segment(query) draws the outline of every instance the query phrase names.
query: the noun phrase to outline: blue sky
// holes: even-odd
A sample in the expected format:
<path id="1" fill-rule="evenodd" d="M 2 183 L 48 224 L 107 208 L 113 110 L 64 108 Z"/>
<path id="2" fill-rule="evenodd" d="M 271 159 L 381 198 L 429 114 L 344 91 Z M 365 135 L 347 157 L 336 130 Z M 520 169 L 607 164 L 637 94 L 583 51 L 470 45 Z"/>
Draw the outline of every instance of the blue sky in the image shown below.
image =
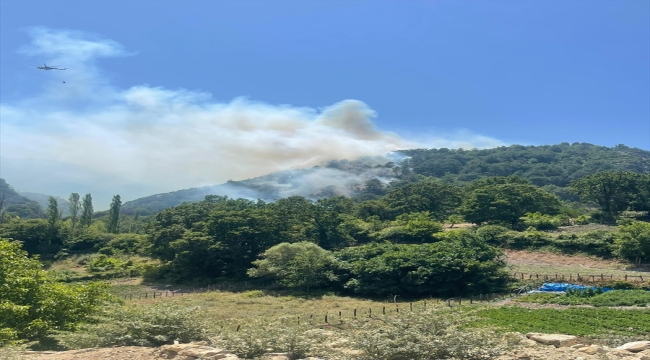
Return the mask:
<path id="1" fill-rule="evenodd" d="M 105 132 L 86 136 L 106 138 L 106 128 L 151 130 L 145 126 L 158 122 L 157 112 L 128 112 L 126 103 L 154 96 L 166 106 L 172 97 L 186 107 L 203 109 L 204 115 L 191 111 L 163 121 L 174 135 L 196 118 L 240 119 L 239 110 L 250 116 L 246 126 L 266 128 L 247 138 L 244 133 L 219 132 L 223 136 L 273 147 L 313 145 L 322 129 L 314 128 L 288 140 L 263 135 L 278 130 L 277 117 L 293 119 L 288 134 L 322 120 L 322 109 L 329 109 L 337 132 L 335 144 L 352 149 L 351 155 L 377 154 L 384 150 L 411 146 L 488 147 L 514 143 L 536 145 L 578 141 L 610 146 L 621 144 L 650 150 L 650 2 L 641 0 L 495 1 L 360 1 L 202 1 L 111 1 L 3 0 L 0 4 L 0 100 L 3 106 L 3 129 L 9 129 L 2 142 L 18 141 L 2 147 L 1 174 L 16 187 L 29 192 L 45 185 L 26 178 L 46 162 L 76 173 L 85 171 L 94 174 L 73 179 L 60 175 L 55 191 L 61 191 L 74 181 L 77 187 L 108 172 L 131 196 L 254 176 L 270 171 L 310 165 L 326 155 L 346 156 L 323 144 L 300 155 L 283 153 L 269 161 L 263 147 L 234 159 L 237 164 L 225 165 L 228 153 L 219 148 L 216 166 L 207 158 L 182 171 L 191 174 L 181 178 L 151 170 L 129 176 L 103 165 L 90 170 L 93 161 L 118 164 L 136 159 L 123 173 L 155 160 L 137 155 L 164 145 L 170 139 L 158 129 L 147 136 L 149 144 L 120 153 L 120 158 L 103 156 L 118 142 L 139 142 L 142 137 L 113 134 L 118 139 L 93 152 L 97 159 L 79 160 L 54 146 L 40 152 L 26 147 L 29 141 L 82 143 L 53 125 L 73 124 L 95 128 L 103 123 Z M 173 146 L 178 152 L 160 155 L 172 159 L 197 152 L 181 148 L 184 141 L 194 143 L 206 124 L 196 120 L 192 134 L 182 133 Z M 51 64 L 70 67 L 74 71 L 44 72 L 34 68 L 45 61 L 68 62 Z M 151 173 L 157 178 L 175 178 L 151 188 Z M 97 123 L 79 125 L 81 119 L 95 118 Z M 174 161 L 156 167 L 179 168 Z M 218 168 L 203 177 L 205 167 Z M 90 43 L 107 46 L 100 51 Z M 232 103 L 241 96 L 250 100 Z M 201 150 L 213 146 L 202 142 Z"/>

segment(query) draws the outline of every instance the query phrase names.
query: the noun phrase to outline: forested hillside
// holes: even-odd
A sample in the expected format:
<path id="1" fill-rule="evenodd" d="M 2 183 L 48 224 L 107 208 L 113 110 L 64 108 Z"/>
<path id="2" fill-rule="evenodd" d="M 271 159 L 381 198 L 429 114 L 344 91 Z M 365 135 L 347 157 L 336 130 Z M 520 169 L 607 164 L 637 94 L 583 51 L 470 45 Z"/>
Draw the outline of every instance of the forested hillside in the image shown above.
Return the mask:
<path id="1" fill-rule="evenodd" d="M 427 176 L 439 177 L 449 182 L 467 182 L 489 176 L 506 176 L 515 175 L 527 179 L 537 186 L 554 185 L 564 188 L 573 180 L 602 171 L 628 171 L 640 173 L 650 173 L 650 151 L 619 145 L 612 148 L 584 143 L 564 143 L 556 145 L 534 146 L 515 145 L 483 150 L 418 149 L 401 151 L 409 157 L 402 166 L 411 168 L 414 173 Z"/>
<path id="2" fill-rule="evenodd" d="M 573 180 L 602 171 L 627 171 L 639 173 L 650 173 L 650 151 L 619 145 L 612 148 L 583 143 L 563 143 L 558 145 L 528 146 L 515 145 L 483 150 L 422 149 L 398 151 L 393 155 L 393 159 L 369 159 L 332 161 L 320 167 L 279 172 L 244 181 L 230 181 L 224 184 L 183 190 L 150 196 L 124 203 L 123 211 L 127 214 L 150 215 L 181 203 L 201 201 L 206 195 L 226 195 L 232 198 L 260 199 L 269 201 L 290 196 L 302 196 L 313 199 L 343 195 L 355 198 L 359 201 L 378 198 L 389 188 L 419 181 L 426 177 L 440 178 L 443 182 L 461 185 L 484 177 L 517 175 L 567 201 L 579 201 L 578 197 L 570 193 L 565 187 Z"/>
<path id="3" fill-rule="evenodd" d="M 27 197 L 21 195 L 12 188 L 4 179 L 0 178 L 0 203 L 0 210 L 7 214 L 24 218 L 38 218 L 44 216 L 44 209 L 36 202 L 27 198 Z"/>
<path id="4" fill-rule="evenodd" d="M 44 209 L 48 207 L 50 195 L 43 194 L 39 193 L 29 192 L 20 192 L 20 195 L 25 197 L 36 202 Z M 69 206 L 69 202 L 67 200 L 57 196 L 54 196 L 58 203 L 62 216 L 70 216 Z"/>

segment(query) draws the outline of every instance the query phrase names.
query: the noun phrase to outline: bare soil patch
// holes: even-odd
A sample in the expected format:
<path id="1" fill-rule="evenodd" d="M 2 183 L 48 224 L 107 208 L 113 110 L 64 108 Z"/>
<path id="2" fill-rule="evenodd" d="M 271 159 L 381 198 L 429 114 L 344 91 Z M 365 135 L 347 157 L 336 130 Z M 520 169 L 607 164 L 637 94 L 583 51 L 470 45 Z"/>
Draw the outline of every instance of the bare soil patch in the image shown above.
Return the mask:
<path id="1" fill-rule="evenodd" d="M 139 347 L 131 346 L 129 347 L 122 347 L 87 349 L 63 351 L 59 352 L 36 352 L 24 353 L 24 359 L 70 360 L 86 360 L 90 359 L 115 360 L 160 360 L 158 348 Z"/>

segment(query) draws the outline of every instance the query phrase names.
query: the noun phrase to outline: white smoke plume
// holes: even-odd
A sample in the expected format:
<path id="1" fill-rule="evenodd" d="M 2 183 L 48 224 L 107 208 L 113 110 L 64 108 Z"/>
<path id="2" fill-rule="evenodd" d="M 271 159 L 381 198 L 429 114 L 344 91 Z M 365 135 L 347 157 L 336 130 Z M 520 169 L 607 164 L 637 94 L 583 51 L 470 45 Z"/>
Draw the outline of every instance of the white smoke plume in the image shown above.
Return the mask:
<path id="1" fill-rule="evenodd" d="M 364 156 L 382 156 L 394 150 L 423 147 L 482 148 L 504 145 L 497 140 L 466 134 L 460 140 L 431 137 L 424 142 L 405 139 L 397 134 L 377 129 L 372 120 L 377 114 L 361 101 L 347 100 L 319 109 L 272 105 L 240 98 L 225 103 L 212 100 L 210 94 L 182 89 L 169 89 L 144 85 L 121 89 L 111 85 L 96 63 L 99 58 L 131 56 L 118 42 L 76 31 L 36 28 L 31 30 L 32 43 L 20 50 L 22 54 L 39 57 L 49 64 L 67 66 L 69 70 L 47 72 L 50 81 L 39 95 L 9 103 L 0 102 L 1 136 L 1 176 L 21 191 L 45 192 L 65 197 L 71 192 L 91 192 L 98 200 L 98 209 L 107 207 L 111 195 L 120 193 L 125 200 L 161 192 L 221 183 L 229 179 L 240 180 L 279 171 L 309 167 L 334 159 L 354 159 Z M 304 182 L 327 184 L 328 174 L 306 177 Z M 32 176 L 42 170 L 47 169 L 47 176 Z"/>

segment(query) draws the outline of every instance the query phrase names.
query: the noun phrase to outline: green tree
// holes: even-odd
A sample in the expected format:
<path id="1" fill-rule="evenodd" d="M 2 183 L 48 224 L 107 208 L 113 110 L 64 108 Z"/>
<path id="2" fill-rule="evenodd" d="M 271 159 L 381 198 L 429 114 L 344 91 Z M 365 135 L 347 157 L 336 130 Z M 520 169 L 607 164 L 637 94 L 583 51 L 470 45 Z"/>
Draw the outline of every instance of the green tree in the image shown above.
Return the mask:
<path id="1" fill-rule="evenodd" d="M 28 339 L 37 339 L 45 335 L 52 330 L 69 330 L 95 312 L 102 301 L 106 298 L 108 285 L 103 283 L 96 283 L 84 285 L 67 285 L 56 282 L 49 278 L 37 259 L 29 258 L 26 251 L 22 251 L 19 243 L 0 238 L 0 297 L 0 346 L 17 340 Z"/>
<path id="2" fill-rule="evenodd" d="M 554 195 L 544 191 L 536 186 L 519 182 L 507 183 L 497 183 L 477 187 L 465 198 L 460 211 L 467 221 L 478 224 L 489 223 L 504 223 L 515 227 L 525 214 L 539 212 L 545 214 L 557 214 L 561 206 L 559 199 Z"/>
<path id="3" fill-rule="evenodd" d="M 72 231 L 74 232 L 76 225 L 78 221 L 78 217 L 80 208 L 80 195 L 77 193 L 72 193 L 69 198 L 69 207 L 70 215 L 72 226 Z"/>
<path id="4" fill-rule="evenodd" d="M 628 209 L 636 202 L 643 203 L 638 198 L 641 191 L 639 187 L 641 184 L 641 175 L 636 173 L 623 171 L 613 172 L 605 171 L 589 175 L 575 181 L 570 184 L 571 191 L 579 196 L 584 201 L 596 202 L 600 207 L 606 221 L 612 221 L 617 218 L 620 212 Z"/>
<path id="5" fill-rule="evenodd" d="M 94 212 L 93 207 L 91 194 L 89 193 L 84 196 L 81 206 L 81 210 L 80 225 L 84 227 L 89 227 L 92 222 L 92 216 Z"/>
<path id="6" fill-rule="evenodd" d="M 421 212 L 399 215 L 395 221 L 390 222 L 389 226 L 372 235 L 378 240 L 381 241 L 387 240 L 396 243 L 425 243 L 435 241 L 434 234 L 443 230 L 443 225 L 437 222 L 432 219 L 430 213 L 426 212 Z"/>
<path id="7" fill-rule="evenodd" d="M 56 199 L 56 198 L 50 196 L 48 202 L 49 202 L 48 207 L 46 213 L 48 224 L 53 228 L 56 226 L 59 220 L 59 216 L 60 216 L 58 208 L 58 203 Z"/>
<path id="8" fill-rule="evenodd" d="M 334 253 L 339 265 L 340 276 L 345 282 L 344 287 L 360 294 L 376 296 L 393 294 L 408 295 L 424 295 L 447 296 L 470 295 L 502 291 L 508 282 L 509 276 L 505 270 L 505 264 L 500 258 L 502 254 L 501 250 L 491 246 L 466 231 L 455 230 L 443 233 L 442 240 L 434 243 L 424 244 L 405 244 L 377 243 L 356 247 L 350 247 Z"/>
<path id="9" fill-rule="evenodd" d="M 462 223 L 464 220 L 462 216 L 458 214 L 452 214 L 447 218 L 447 222 L 450 224 L 450 228 L 453 228 L 454 225 Z"/>
<path id="10" fill-rule="evenodd" d="M 613 247 L 615 254 L 623 258 L 631 260 L 640 265 L 642 259 L 650 260 L 650 223 L 635 221 L 631 223 L 632 224 L 620 226 L 615 236 Z"/>
<path id="11" fill-rule="evenodd" d="M 120 209 L 122 204 L 121 200 L 120 195 L 115 195 L 112 200 L 109 211 L 109 215 L 108 230 L 111 233 L 116 233 L 119 231 Z"/>
<path id="12" fill-rule="evenodd" d="M 394 217 L 403 214 L 418 212 L 428 211 L 433 218 L 437 220 L 443 220 L 453 213 L 457 207 L 461 204 L 461 197 L 460 188 L 453 185 L 443 183 L 436 179 L 428 179 L 415 183 L 409 184 L 396 188 L 391 188 L 383 199 L 382 199 L 392 211 Z"/>
<path id="13" fill-rule="evenodd" d="M 252 263 L 255 267 L 248 270 L 248 275 L 252 277 L 269 277 L 275 279 L 280 283 L 288 287 L 305 288 L 308 293 L 311 287 L 322 285 L 333 278 L 333 274 L 327 268 L 332 264 L 333 259 L 329 251 L 323 249 L 317 245 L 309 242 L 283 243 L 274 246 L 265 251 L 262 255 L 263 259 L 257 260 Z"/>

